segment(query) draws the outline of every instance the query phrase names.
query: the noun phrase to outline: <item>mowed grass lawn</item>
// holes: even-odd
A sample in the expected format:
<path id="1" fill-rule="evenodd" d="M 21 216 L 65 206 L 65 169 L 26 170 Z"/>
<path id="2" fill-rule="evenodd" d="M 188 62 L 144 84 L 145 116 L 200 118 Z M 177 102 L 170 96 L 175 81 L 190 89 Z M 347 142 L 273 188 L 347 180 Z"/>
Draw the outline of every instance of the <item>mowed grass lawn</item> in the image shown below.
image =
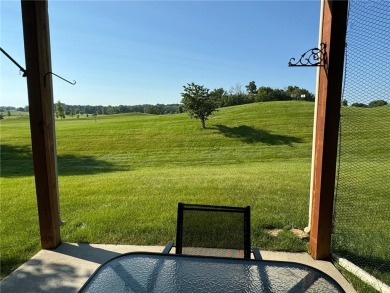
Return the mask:
<path id="1" fill-rule="evenodd" d="M 350 107 L 343 107 L 341 112 L 342 118 L 341 152 L 340 173 L 336 200 L 333 242 L 333 251 L 353 262 L 386 284 L 390 285 L 390 158 L 389 154 L 390 138 L 390 106 L 370 108 Z M 365 289 L 360 292 L 370 292 Z"/>
<path id="2" fill-rule="evenodd" d="M 181 202 L 252 207 L 252 243 L 264 249 L 306 251 L 306 244 L 291 234 L 287 229 L 294 227 L 303 229 L 307 225 L 308 215 L 312 129 L 314 104 L 307 102 L 274 102 L 245 105 L 221 109 L 207 121 L 207 129 L 202 129 L 199 121 L 188 118 L 187 114 L 157 116 L 141 114 L 98 116 L 96 123 L 93 117 L 56 120 L 57 144 L 61 217 L 66 223 L 61 229 L 62 240 L 68 242 L 159 245 L 175 240 L 177 202 Z M 2 275 L 6 275 L 39 250 L 40 244 L 28 117 L 17 119 L 6 119 L 1 122 L 1 222 Z M 278 237 L 269 237 L 266 228 L 286 228 Z"/>
<path id="3" fill-rule="evenodd" d="M 291 234 L 290 228 L 304 228 L 308 221 L 312 130 L 314 103 L 290 101 L 252 104 L 223 108 L 208 120 L 206 129 L 202 129 L 200 123 L 184 114 L 158 116 L 141 114 L 98 116 L 96 122 L 93 117 L 69 118 L 56 121 L 61 217 L 66 223 L 61 229 L 62 241 L 67 242 L 155 245 L 163 245 L 175 239 L 177 202 L 241 206 L 251 205 L 252 209 L 252 245 L 265 249 L 293 251 L 306 251 L 306 243 Z M 40 250 L 39 233 L 28 117 L 1 120 L 1 239 L 1 276 L 3 277 Z M 273 228 L 284 229 L 277 237 L 270 236 L 267 231 Z"/>

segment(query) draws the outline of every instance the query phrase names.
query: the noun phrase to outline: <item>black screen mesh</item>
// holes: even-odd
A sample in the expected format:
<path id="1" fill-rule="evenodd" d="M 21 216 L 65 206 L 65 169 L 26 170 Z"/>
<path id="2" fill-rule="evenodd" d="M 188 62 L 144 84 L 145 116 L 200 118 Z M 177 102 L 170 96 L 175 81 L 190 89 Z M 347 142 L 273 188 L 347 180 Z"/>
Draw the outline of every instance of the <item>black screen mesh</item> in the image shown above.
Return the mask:
<path id="1" fill-rule="evenodd" d="M 383 282 L 390 285 L 390 154 L 389 150 L 390 142 L 390 99 L 390 1 L 372 1 L 350 0 L 347 34 L 347 42 L 345 60 L 345 79 L 343 87 L 343 105 L 341 109 L 341 117 L 338 178 L 337 183 L 332 251 L 354 263 Z"/>

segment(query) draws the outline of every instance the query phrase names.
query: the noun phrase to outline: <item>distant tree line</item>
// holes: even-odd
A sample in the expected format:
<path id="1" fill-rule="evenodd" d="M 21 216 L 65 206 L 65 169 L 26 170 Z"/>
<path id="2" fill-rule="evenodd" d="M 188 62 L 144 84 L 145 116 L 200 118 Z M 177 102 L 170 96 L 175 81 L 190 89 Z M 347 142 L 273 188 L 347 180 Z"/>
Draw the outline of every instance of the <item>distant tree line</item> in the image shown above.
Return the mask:
<path id="1" fill-rule="evenodd" d="M 0 106 L 0 112 L 10 111 L 27 112 L 29 111 L 29 107 L 28 106 L 22 107 L 5 106 Z"/>
<path id="2" fill-rule="evenodd" d="M 375 100 L 368 103 L 369 104 L 359 103 L 354 103 L 350 105 L 353 107 L 361 107 L 368 108 L 377 107 L 386 106 L 388 103 L 384 100 Z M 343 100 L 343 105 L 346 106 L 348 105 L 348 102 L 345 100 Z"/>
<path id="3" fill-rule="evenodd" d="M 284 89 L 273 88 L 262 86 L 257 88 L 255 81 L 251 81 L 248 85 L 245 86 L 245 91 L 239 83 L 227 91 L 222 88 L 218 88 L 210 91 L 210 96 L 214 101 L 218 108 L 259 102 L 278 101 L 298 100 L 303 101 L 315 101 L 315 96 L 307 90 L 296 86 L 289 86 Z"/>
<path id="4" fill-rule="evenodd" d="M 209 92 L 210 96 L 217 108 L 258 102 L 273 101 L 298 100 L 314 101 L 314 95 L 305 89 L 300 88 L 296 86 L 289 86 L 285 89 L 274 89 L 270 87 L 257 87 L 253 80 L 244 89 L 239 83 L 229 89 L 228 91 L 222 88 L 215 89 Z M 55 116 L 58 118 L 63 118 L 67 116 L 71 117 L 85 115 L 108 115 L 124 113 L 143 113 L 159 115 L 181 113 L 185 111 L 183 104 L 159 104 L 153 105 L 149 104 L 135 105 L 104 106 L 100 105 L 96 106 L 88 105 L 68 105 L 58 101 L 55 105 Z M 17 107 L 8 106 L 6 107 L 0 107 L 0 112 L 11 110 L 22 112 L 29 112 L 29 106 L 15 108 Z"/>
<path id="5" fill-rule="evenodd" d="M 315 101 L 314 94 L 305 89 L 294 86 L 289 86 L 283 89 L 267 87 L 263 86 L 257 87 L 255 81 L 251 81 L 244 88 L 241 84 L 237 84 L 228 90 L 221 88 L 217 88 L 208 92 L 208 95 L 217 108 L 253 103 L 259 102 L 296 100 L 303 101 Z M 124 113 L 143 113 L 159 115 L 181 113 L 186 111 L 184 104 L 159 104 L 153 105 L 149 104 L 135 105 L 104 106 L 100 105 L 96 106 L 88 105 L 67 105 L 58 101 L 55 106 L 55 116 L 58 118 L 63 118 L 67 116 L 76 117 L 83 115 L 108 115 Z M 28 112 L 29 106 L 22 107 L 0 106 L 0 119 L 6 116 L 2 113 L 5 112 L 9 115 L 9 111 Z M 387 105 L 386 100 L 376 100 L 371 102 L 367 105 L 362 103 L 354 103 L 350 106 L 359 107 L 375 107 Z M 347 106 L 348 102 L 344 99 L 342 104 Z"/>
<path id="6" fill-rule="evenodd" d="M 314 101 L 314 95 L 305 89 L 302 89 L 296 86 L 290 86 L 285 89 L 273 89 L 269 87 L 256 87 L 255 82 L 251 82 L 247 87 L 246 91 L 238 84 L 227 91 L 222 88 L 215 89 L 209 92 L 211 98 L 215 103 L 218 108 L 231 106 L 258 102 L 273 101 L 300 100 Z M 143 113 L 159 115 L 180 113 L 184 112 L 184 108 L 182 104 L 160 104 L 152 105 L 148 104 L 127 106 L 129 105 L 110 106 L 70 105 L 62 104 L 64 115 L 73 117 L 74 116 L 87 114 L 90 115 L 108 115 L 124 113 Z"/>
<path id="7" fill-rule="evenodd" d="M 13 116 L 12 115 L 11 111 L 20 112 L 25 112 L 24 109 L 24 108 L 7 107 L 0 107 L 0 120 L 4 119 L 5 115 L 11 117 L 9 116 Z M 6 112 L 6 114 L 2 113 L 5 112 Z M 20 110 L 21 109 L 23 110 Z M 14 114 L 15 116 L 15 113 Z M 20 116 L 20 113 L 19 114 Z"/>
<path id="8" fill-rule="evenodd" d="M 294 86 L 290 86 L 285 89 L 273 89 L 269 87 L 257 87 L 254 81 L 251 81 L 246 87 L 245 91 L 242 86 L 238 84 L 233 87 L 228 91 L 222 88 L 215 89 L 209 92 L 210 97 L 218 108 L 231 106 L 258 102 L 273 101 L 299 100 L 314 101 L 314 95 L 307 90 Z M 88 115 L 108 115 L 124 113 L 143 113 L 159 115 L 181 113 L 185 111 L 183 104 L 160 104 L 152 105 L 148 104 L 128 106 L 126 105 L 112 106 L 70 105 L 62 104 L 64 116 L 74 116 L 87 114 Z"/>
<path id="9" fill-rule="evenodd" d="M 104 106 L 100 105 L 96 106 L 86 105 L 67 105 L 60 102 L 62 101 L 57 101 L 55 108 L 55 114 L 56 118 L 64 118 L 67 116 L 75 117 L 80 117 L 80 115 L 94 116 L 101 115 L 110 115 L 124 113 L 144 113 L 160 115 L 167 114 L 172 114 L 179 113 L 179 104 L 168 104 L 166 105 L 162 104 L 152 105 L 148 104 L 140 105 L 129 106 L 125 105 L 113 106 Z"/>
<path id="10" fill-rule="evenodd" d="M 100 105 L 96 106 L 86 105 L 68 105 L 58 101 L 55 104 L 55 115 L 59 118 L 67 116 L 88 115 L 107 115 L 125 113 L 144 113 L 161 115 L 164 114 L 174 114 L 180 112 L 180 104 L 165 104 L 149 105 L 151 104 L 135 105 L 104 106 Z M 22 107 L 4 106 L 0 106 L 0 112 L 18 111 L 19 112 L 29 112 L 29 106 Z"/>

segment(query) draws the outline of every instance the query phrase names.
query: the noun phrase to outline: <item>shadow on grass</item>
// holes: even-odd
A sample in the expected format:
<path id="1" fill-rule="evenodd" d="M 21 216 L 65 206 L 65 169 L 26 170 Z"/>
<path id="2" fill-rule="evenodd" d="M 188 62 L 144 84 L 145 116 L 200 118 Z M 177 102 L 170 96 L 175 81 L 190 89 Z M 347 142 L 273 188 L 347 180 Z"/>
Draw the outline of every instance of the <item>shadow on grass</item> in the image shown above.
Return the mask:
<path id="1" fill-rule="evenodd" d="M 285 145 L 292 146 L 293 143 L 302 143 L 303 141 L 302 139 L 297 137 L 284 135 L 273 134 L 265 130 L 261 129 L 257 129 L 249 126 L 243 125 L 236 127 L 230 127 L 223 125 L 215 125 L 215 128 L 219 130 L 224 136 L 231 138 L 235 138 L 240 140 L 243 142 L 250 144 L 259 143 L 263 143 L 269 145 Z"/>
<path id="2" fill-rule="evenodd" d="M 31 146 L 14 146 L 1 144 L 1 173 L 0 177 L 7 177 L 30 176 L 34 175 L 34 171 Z M 122 169 L 112 163 L 103 160 L 99 160 L 91 156 L 61 155 L 57 156 L 58 168 L 58 174 L 63 176 L 74 175 L 80 175 L 104 173 L 122 170 Z"/>
<path id="3" fill-rule="evenodd" d="M 357 265 L 377 277 L 382 274 L 386 274 L 386 278 L 385 283 L 389 283 L 390 279 L 390 275 L 388 275 L 390 272 L 390 259 L 386 258 L 379 255 L 377 256 L 362 256 L 357 253 L 346 250 L 337 250 L 336 253 L 338 256 L 345 258 L 356 265 Z"/>

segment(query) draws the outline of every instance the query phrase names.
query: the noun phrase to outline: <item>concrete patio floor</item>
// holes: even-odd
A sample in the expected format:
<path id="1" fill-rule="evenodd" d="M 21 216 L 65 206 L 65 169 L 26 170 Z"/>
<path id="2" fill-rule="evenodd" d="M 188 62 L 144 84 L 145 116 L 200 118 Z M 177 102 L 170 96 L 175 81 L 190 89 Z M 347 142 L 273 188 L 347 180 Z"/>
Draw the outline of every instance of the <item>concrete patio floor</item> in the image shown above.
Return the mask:
<path id="1" fill-rule="evenodd" d="M 54 250 L 42 250 L 8 276 L 1 281 L 0 293 L 15 292 L 53 292 L 57 293 L 61 292 L 77 292 L 87 280 L 94 271 L 102 264 L 108 260 L 123 253 L 139 251 L 152 252 L 161 252 L 164 247 L 160 246 L 109 245 L 95 244 L 84 244 L 64 243 Z M 316 268 L 326 273 L 333 278 L 343 287 L 346 292 L 356 292 L 353 288 L 344 278 L 331 262 L 323 261 L 315 261 L 306 253 L 293 253 L 279 252 L 261 251 L 262 258 L 265 260 L 276 260 L 291 261 L 305 264 Z"/>

